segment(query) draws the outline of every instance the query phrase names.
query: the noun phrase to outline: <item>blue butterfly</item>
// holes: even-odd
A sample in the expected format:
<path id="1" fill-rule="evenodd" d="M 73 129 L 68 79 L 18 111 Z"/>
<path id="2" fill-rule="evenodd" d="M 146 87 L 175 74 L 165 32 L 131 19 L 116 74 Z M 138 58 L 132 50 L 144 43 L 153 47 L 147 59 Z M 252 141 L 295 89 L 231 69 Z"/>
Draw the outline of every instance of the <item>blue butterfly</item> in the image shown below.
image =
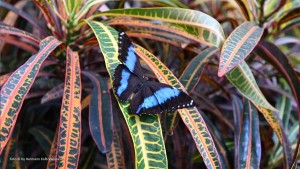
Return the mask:
<path id="1" fill-rule="evenodd" d="M 113 85 L 116 94 L 118 98 L 122 101 L 127 101 L 132 97 L 130 106 L 132 113 L 139 115 L 142 114 L 156 114 L 161 113 L 164 111 L 174 111 L 181 108 L 192 107 L 194 106 L 194 102 L 187 94 L 180 90 L 171 86 L 166 84 L 153 81 L 148 81 L 143 75 L 141 65 L 136 53 L 133 45 L 128 37 L 123 31 L 119 31 L 118 46 L 119 44 L 119 54 L 118 58 L 122 64 L 119 64 L 115 70 Z"/>

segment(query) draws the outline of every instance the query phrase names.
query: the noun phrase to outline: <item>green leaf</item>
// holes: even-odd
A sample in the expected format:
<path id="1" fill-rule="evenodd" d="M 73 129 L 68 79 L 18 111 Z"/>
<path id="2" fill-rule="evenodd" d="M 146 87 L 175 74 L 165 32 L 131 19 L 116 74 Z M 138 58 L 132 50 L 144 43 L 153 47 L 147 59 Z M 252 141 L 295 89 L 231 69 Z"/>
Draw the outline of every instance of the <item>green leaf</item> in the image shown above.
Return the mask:
<path id="1" fill-rule="evenodd" d="M 225 38 L 223 30 L 219 22 L 210 16 L 206 14 L 199 11 L 187 9 L 175 8 L 170 8 L 167 7 L 163 8 L 140 8 L 120 9 L 110 10 L 93 16 L 92 18 L 103 16 L 103 15 L 108 16 L 130 16 L 145 19 L 158 20 L 167 22 L 184 29 L 191 29 L 187 31 L 195 30 L 203 36 L 197 36 L 203 39 L 203 41 L 211 45 L 214 45 L 220 47 L 223 43 Z"/>
<path id="2" fill-rule="evenodd" d="M 133 140 L 135 153 L 136 168 L 167 168 L 167 158 L 164 145 L 159 119 L 157 115 L 144 115 L 140 117 L 136 115 L 130 114 L 129 103 L 125 103 L 118 101 L 119 106 L 122 112 L 130 132 L 131 136 Z M 88 21 L 87 22 L 93 30 L 105 59 L 106 67 L 110 75 L 111 79 L 113 79 L 114 71 L 117 66 L 120 62 L 118 59 L 118 32 L 112 28 L 101 23 Z"/>
<path id="3" fill-rule="evenodd" d="M 239 65 L 231 71 L 226 75 L 227 78 L 239 91 L 243 95 L 254 103 L 261 106 L 271 110 L 278 111 L 271 105 L 270 105 L 268 101 L 267 101 L 262 93 L 259 88 L 251 71 L 248 65 L 243 60 L 240 65 Z"/>
<path id="4" fill-rule="evenodd" d="M 1 89 L 0 94 L 1 95 L 0 100 L 0 114 L 1 112 L 0 121 L 0 154 L 1 154 L 12 132 L 18 116 L 20 110 L 24 100 L 32 85 L 37 75 L 41 65 L 50 53 L 61 43 L 53 36 L 49 36 L 41 41 L 40 45 L 40 49 L 38 53 L 32 56 L 21 66 L 13 73 L 5 83 Z"/>
<path id="5" fill-rule="evenodd" d="M 247 57 L 254 48 L 259 41 L 263 33 L 263 29 L 258 26 L 253 22 L 244 22 L 244 23 L 235 29 L 226 40 L 222 48 L 221 53 L 219 65 L 218 76 L 220 77 L 224 75 L 239 64 L 240 63 Z"/>
<path id="6" fill-rule="evenodd" d="M 35 138 L 41 146 L 44 151 L 47 157 L 48 156 L 49 156 L 50 151 L 52 142 L 54 135 L 52 131 L 42 126 L 36 126 L 29 129 L 29 133 L 31 133 Z"/>

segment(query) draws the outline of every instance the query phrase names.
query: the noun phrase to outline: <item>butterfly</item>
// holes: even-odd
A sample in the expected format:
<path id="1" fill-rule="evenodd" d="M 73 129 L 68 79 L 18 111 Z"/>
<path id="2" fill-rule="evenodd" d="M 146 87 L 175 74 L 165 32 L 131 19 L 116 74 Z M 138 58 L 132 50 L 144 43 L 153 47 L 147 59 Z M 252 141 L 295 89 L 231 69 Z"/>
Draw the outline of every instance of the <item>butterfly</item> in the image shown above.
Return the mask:
<path id="1" fill-rule="evenodd" d="M 153 81 L 148 81 L 147 78 L 143 76 L 142 69 L 141 65 L 136 53 L 133 45 L 127 35 L 123 31 L 119 31 L 118 43 L 119 49 L 119 53 L 118 58 L 122 64 L 119 64 L 116 68 L 114 74 L 113 87 L 115 91 L 116 96 L 122 101 L 129 101 L 130 98 L 132 98 L 130 104 L 131 112 L 138 115 L 145 114 L 156 114 L 161 113 L 165 111 L 174 111 L 178 109 L 190 107 L 194 107 L 194 102 L 187 94 L 180 90 L 176 88 L 166 84 Z"/>

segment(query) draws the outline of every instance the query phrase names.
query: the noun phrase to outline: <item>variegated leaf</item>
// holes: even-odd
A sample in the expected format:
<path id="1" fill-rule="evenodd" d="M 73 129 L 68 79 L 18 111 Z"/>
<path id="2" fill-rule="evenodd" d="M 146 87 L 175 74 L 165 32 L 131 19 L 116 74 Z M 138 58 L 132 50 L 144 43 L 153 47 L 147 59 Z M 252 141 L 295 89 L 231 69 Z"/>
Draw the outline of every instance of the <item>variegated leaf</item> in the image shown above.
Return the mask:
<path id="1" fill-rule="evenodd" d="M 59 169 L 73 168 L 77 168 L 80 153 L 81 131 L 81 75 L 80 77 L 81 72 L 79 62 L 79 57 L 77 52 L 73 52 L 68 46 L 67 50 L 66 63 L 66 67 L 65 86 L 61 109 L 61 115 L 59 127 L 57 154 L 58 162 L 57 160 L 57 165 Z"/>
<path id="2" fill-rule="evenodd" d="M 144 19 L 159 20 L 171 23 L 176 26 L 187 31 L 191 31 L 194 29 L 199 29 L 197 30 L 202 36 L 198 36 L 202 41 L 208 44 L 217 46 L 220 48 L 224 41 L 224 35 L 223 30 L 219 22 L 210 16 L 206 14 L 199 11 L 187 9 L 177 8 L 170 8 L 166 7 L 164 8 L 140 8 L 120 9 L 110 10 L 93 16 L 93 17 L 104 16 L 130 16 Z"/>
<path id="3" fill-rule="evenodd" d="M 44 39 L 40 44 L 40 48 L 39 52 L 31 57 L 11 75 L 1 89 L 0 96 L 1 94 L 0 101 L 0 154 L 1 154 L 8 140 L 16 122 L 19 112 L 23 102 L 35 79 L 37 75 L 41 65 L 47 57 L 60 43 L 58 40 L 51 36 Z"/>
<path id="4" fill-rule="evenodd" d="M 188 128 L 201 155 L 208 169 L 215 168 L 222 168 L 222 165 L 220 161 L 219 155 L 214 144 L 214 142 L 206 125 L 201 115 L 198 110 L 194 107 L 195 108 L 183 109 L 178 110 L 182 120 Z M 143 59 L 154 72 L 160 82 L 169 84 L 186 92 L 183 86 L 179 81 L 163 63 L 157 58 L 145 49 L 141 47 L 136 45 L 136 51 L 139 56 Z"/>
<path id="5" fill-rule="evenodd" d="M 269 103 L 264 96 L 259 88 L 251 71 L 249 67 L 246 62 L 242 61 L 240 64 L 226 75 L 227 78 L 240 92 L 242 94 L 247 98 L 256 104 L 271 110 L 276 111 L 277 111 L 273 106 L 269 104 Z"/>
<path id="6" fill-rule="evenodd" d="M 167 159 L 163 140 L 162 133 L 158 116 L 154 115 L 144 115 L 140 117 L 136 115 L 130 114 L 129 103 L 125 103 L 118 101 L 119 106 L 122 111 L 124 117 L 130 132 L 134 145 L 135 154 L 136 168 L 167 168 Z M 112 28 L 101 23 L 97 22 L 87 22 L 93 30 L 98 40 L 99 45 L 102 52 L 105 58 L 106 67 L 109 73 L 111 78 L 113 78 L 114 72 L 115 69 L 120 62 L 118 59 L 118 44 L 117 40 L 118 32 Z"/>
<path id="7" fill-rule="evenodd" d="M 253 22 L 245 22 L 234 30 L 226 40 L 222 48 L 221 53 L 219 65 L 218 76 L 220 77 L 224 75 L 239 64 L 240 63 L 247 57 L 254 48 L 259 41 L 263 33 L 263 28 L 262 28 L 258 26 Z"/>

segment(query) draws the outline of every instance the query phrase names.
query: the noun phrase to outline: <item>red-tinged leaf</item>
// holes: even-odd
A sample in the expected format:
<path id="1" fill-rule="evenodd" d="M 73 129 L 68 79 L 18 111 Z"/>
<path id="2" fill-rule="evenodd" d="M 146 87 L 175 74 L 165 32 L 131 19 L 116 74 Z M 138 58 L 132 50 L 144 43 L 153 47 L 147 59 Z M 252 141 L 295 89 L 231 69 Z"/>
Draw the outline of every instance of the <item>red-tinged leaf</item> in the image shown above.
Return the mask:
<path id="1" fill-rule="evenodd" d="M 283 76 L 286 79 L 290 86 L 292 90 L 294 96 L 297 103 L 298 111 L 298 116 L 299 126 L 300 124 L 300 82 L 297 74 L 291 65 L 288 59 L 285 55 L 278 47 L 271 43 L 263 41 L 262 41 L 258 44 L 256 52 L 262 57 L 272 64 Z M 295 162 L 299 148 L 300 140 L 300 134 L 298 134 L 298 140 L 294 155 L 293 162 Z"/>
<path id="2" fill-rule="evenodd" d="M 59 129 L 57 126 L 55 133 L 54 132 L 54 137 L 52 141 L 51 148 L 49 153 L 47 165 L 46 169 L 55 169 L 57 158 L 56 153 L 57 155 L 56 149 L 57 151 L 57 146 L 58 130 Z"/>
<path id="3" fill-rule="evenodd" d="M 6 73 L 8 74 L 1 75 L 0 78 L 0 89 L 2 86 L 11 75 L 13 73 Z"/>
<path id="4" fill-rule="evenodd" d="M 41 65 L 47 57 L 61 42 L 51 36 L 44 39 L 40 44 L 40 48 L 39 52 L 31 57 L 20 67 L 13 73 L 5 83 L 2 88 L 0 92 L 1 97 L 0 100 L 0 127 L 1 125 L 0 132 L 0 154 L 1 154 L 12 132 L 21 107 L 24 100 L 35 79 L 37 75 Z"/>
<path id="5" fill-rule="evenodd" d="M 61 109 L 61 115 L 59 127 L 57 154 L 58 159 L 57 164 L 58 168 L 62 169 L 71 168 L 77 168 L 79 157 L 80 152 L 81 132 L 81 75 L 80 77 L 81 72 L 79 62 L 79 57 L 77 52 L 73 52 L 70 48 L 67 48 L 65 85 L 63 99 Z"/>
<path id="6" fill-rule="evenodd" d="M 33 45 L 36 44 L 38 44 L 40 40 L 38 39 L 40 38 L 38 38 L 32 34 L 22 30 L 9 26 L 4 25 L 0 25 L 0 34 L 5 34 L 14 35 L 16 36 L 25 38 L 31 40 Z"/>
<path id="7" fill-rule="evenodd" d="M 242 120 L 240 124 L 240 131 L 238 131 L 239 135 L 238 144 L 236 148 L 238 149 L 238 157 L 235 162 L 235 166 L 237 166 L 237 168 L 259 168 L 260 164 L 261 156 L 261 147 L 259 129 L 259 123 L 258 114 L 256 108 L 247 100 L 244 105 L 244 111 Z"/>
<path id="8" fill-rule="evenodd" d="M 258 26 L 253 22 L 245 22 L 234 30 L 226 40 L 222 48 L 221 53 L 219 65 L 218 76 L 220 77 L 224 75 L 228 72 L 235 67 L 247 57 L 254 48 L 259 41 L 263 33 L 263 28 L 262 28 Z"/>
<path id="9" fill-rule="evenodd" d="M 10 36 L 5 36 L 7 37 L 0 36 L 0 41 L 2 41 L 4 43 L 14 45 L 16 47 L 20 48 L 24 50 L 32 53 L 33 54 L 37 52 L 37 49 L 33 47 L 33 46 L 19 40 Z"/>
<path id="10" fill-rule="evenodd" d="M 48 102 L 52 100 L 54 100 L 63 96 L 64 86 L 63 82 L 62 84 L 59 85 L 55 87 L 49 91 L 42 97 L 41 102 L 42 104 Z"/>
<path id="11" fill-rule="evenodd" d="M 83 71 L 82 73 L 91 80 L 93 85 L 93 89 L 91 95 L 90 105 L 89 112 L 89 126 L 91 131 L 92 137 L 94 140 L 99 149 L 102 153 L 106 153 L 110 151 L 110 147 L 112 143 L 113 131 L 113 126 L 112 107 L 111 98 L 107 83 L 106 82 L 102 77 L 96 74 L 91 72 Z"/>

